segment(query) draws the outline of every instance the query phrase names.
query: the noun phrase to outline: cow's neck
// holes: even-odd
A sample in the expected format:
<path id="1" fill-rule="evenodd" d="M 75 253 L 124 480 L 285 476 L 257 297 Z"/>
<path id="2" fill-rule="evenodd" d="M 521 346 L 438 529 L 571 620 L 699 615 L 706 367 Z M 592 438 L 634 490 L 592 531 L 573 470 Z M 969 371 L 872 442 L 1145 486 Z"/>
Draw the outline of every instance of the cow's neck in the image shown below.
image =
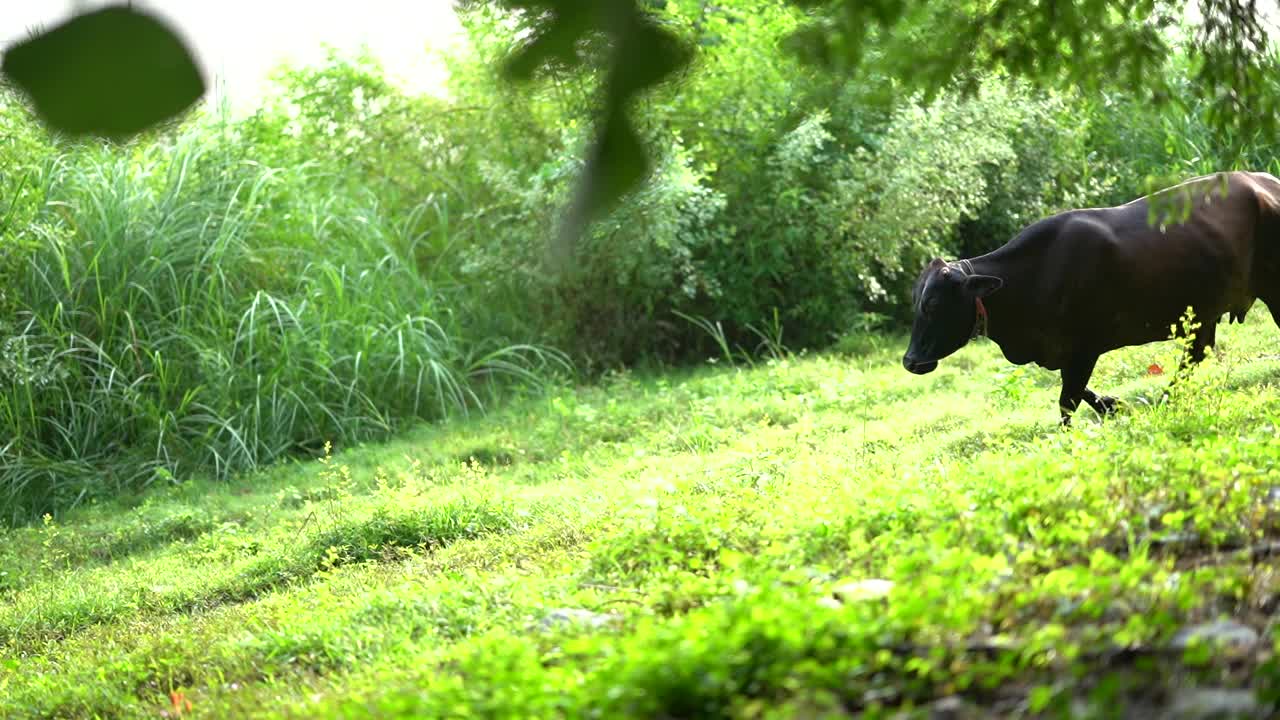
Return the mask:
<path id="1" fill-rule="evenodd" d="M 985 310 L 986 318 L 977 317 L 977 322 L 988 338 L 1002 346 L 1009 342 L 1016 342 L 1019 338 L 1009 334 L 1016 328 L 1027 325 L 1018 320 L 1031 305 L 1026 296 L 1028 278 L 1034 278 L 1034 257 L 1027 257 L 1025 270 L 1022 255 L 1013 248 L 1006 246 L 998 250 L 967 261 L 971 273 L 998 277 L 1004 282 L 999 290 L 983 299 L 980 311 Z"/>

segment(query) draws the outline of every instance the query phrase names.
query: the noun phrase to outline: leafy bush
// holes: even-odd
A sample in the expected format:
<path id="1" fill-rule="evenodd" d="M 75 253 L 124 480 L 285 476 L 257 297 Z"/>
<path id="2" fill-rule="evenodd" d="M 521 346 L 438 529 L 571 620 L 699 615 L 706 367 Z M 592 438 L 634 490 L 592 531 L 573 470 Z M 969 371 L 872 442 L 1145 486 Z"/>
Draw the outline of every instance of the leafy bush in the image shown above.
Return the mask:
<path id="1" fill-rule="evenodd" d="M 593 226 L 568 264 L 554 255 L 549 242 L 578 164 L 570 150 L 547 162 L 531 177 L 488 165 L 482 170 L 502 202 L 490 206 L 480 221 L 494 231 L 461 250 L 459 275 L 470 285 L 488 294 L 481 306 L 523 308 L 522 315 L 553 343 L 570 348 L 584 364 L 610 365 L 668 349 L 668 342 L 678 339 L 669 311 L 717 291 L 715 279 L 705 273 L 698 260 L 714 237 L 715 225 L 724 199 L 706 184 L 682 147 L 675 143 L 645 187 L 625 200 L 609 217 Z"/>

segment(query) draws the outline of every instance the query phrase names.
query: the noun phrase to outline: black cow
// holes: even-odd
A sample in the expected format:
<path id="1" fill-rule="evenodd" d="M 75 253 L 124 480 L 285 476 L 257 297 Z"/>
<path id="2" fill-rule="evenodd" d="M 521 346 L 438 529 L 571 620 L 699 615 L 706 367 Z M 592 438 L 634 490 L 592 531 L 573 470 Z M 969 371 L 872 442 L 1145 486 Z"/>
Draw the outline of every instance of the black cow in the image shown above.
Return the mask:
<path id="1" fill-rule="evenodd" d="M 1200 326 L 1192 339 L 1188 362 L 1198 363 L 1215 340 L 1216 323 L 1224 313 L 1241 322 L 1256 298 L 1280 315 L 1280 249 L 1280 180 L 1266 173 L 1232 172 L 1199 177 L 1118 207 L 1071 210 L 1037 221 L 1003 246 L 987 254 L 951 263 L 934 258 L 919 276 L 913 295 L 915 318 L 903 366 L 912 373 L 924 374 L 979 334 L 986 334 L 1013 364 L 1033 363 L 1063 373 L 1060 406 L 1063 425 L 1083 400 L 1102 415 L 1114 411 L 1116 399 L 1096 394 L 1086 386 L 1100 355 L 1117 348 L 1167 339 L 1189 306 Z M 1152 199 L 1157 212 L 1172 211 L 1174 217 L 1152 223 Z"/>

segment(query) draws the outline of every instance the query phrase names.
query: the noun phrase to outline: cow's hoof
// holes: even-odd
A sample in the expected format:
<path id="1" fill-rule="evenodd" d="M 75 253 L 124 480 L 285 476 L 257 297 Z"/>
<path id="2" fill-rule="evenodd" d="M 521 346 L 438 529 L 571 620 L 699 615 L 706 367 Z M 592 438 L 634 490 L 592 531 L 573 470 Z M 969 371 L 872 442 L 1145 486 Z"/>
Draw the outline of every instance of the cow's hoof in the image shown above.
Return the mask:
<path id="1" fill-rule="evenodd" d="M 1098 398 L 1098 406 L 1100 414 L 1105 415 L 1112 415 L 1116 413 L 1120 406 L 1120 402 L 1118 398 L 1111 396 L 1102 396 Z"/>

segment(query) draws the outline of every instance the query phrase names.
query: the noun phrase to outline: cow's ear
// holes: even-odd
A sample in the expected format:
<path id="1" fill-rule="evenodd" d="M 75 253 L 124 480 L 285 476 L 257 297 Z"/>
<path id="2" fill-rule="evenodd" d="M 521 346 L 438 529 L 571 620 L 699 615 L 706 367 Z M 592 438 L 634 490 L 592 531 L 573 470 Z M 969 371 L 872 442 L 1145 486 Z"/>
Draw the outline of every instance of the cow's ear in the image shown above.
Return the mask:
<path id="1" fill-rule="evenodd" d="M 964 287 L 966 293 L 975 298 L 988 296 L 1000 289 L 1003 285 L 1002 279 L 994 276 L 976 275 L 970 275 L 965 278 Z"/>

